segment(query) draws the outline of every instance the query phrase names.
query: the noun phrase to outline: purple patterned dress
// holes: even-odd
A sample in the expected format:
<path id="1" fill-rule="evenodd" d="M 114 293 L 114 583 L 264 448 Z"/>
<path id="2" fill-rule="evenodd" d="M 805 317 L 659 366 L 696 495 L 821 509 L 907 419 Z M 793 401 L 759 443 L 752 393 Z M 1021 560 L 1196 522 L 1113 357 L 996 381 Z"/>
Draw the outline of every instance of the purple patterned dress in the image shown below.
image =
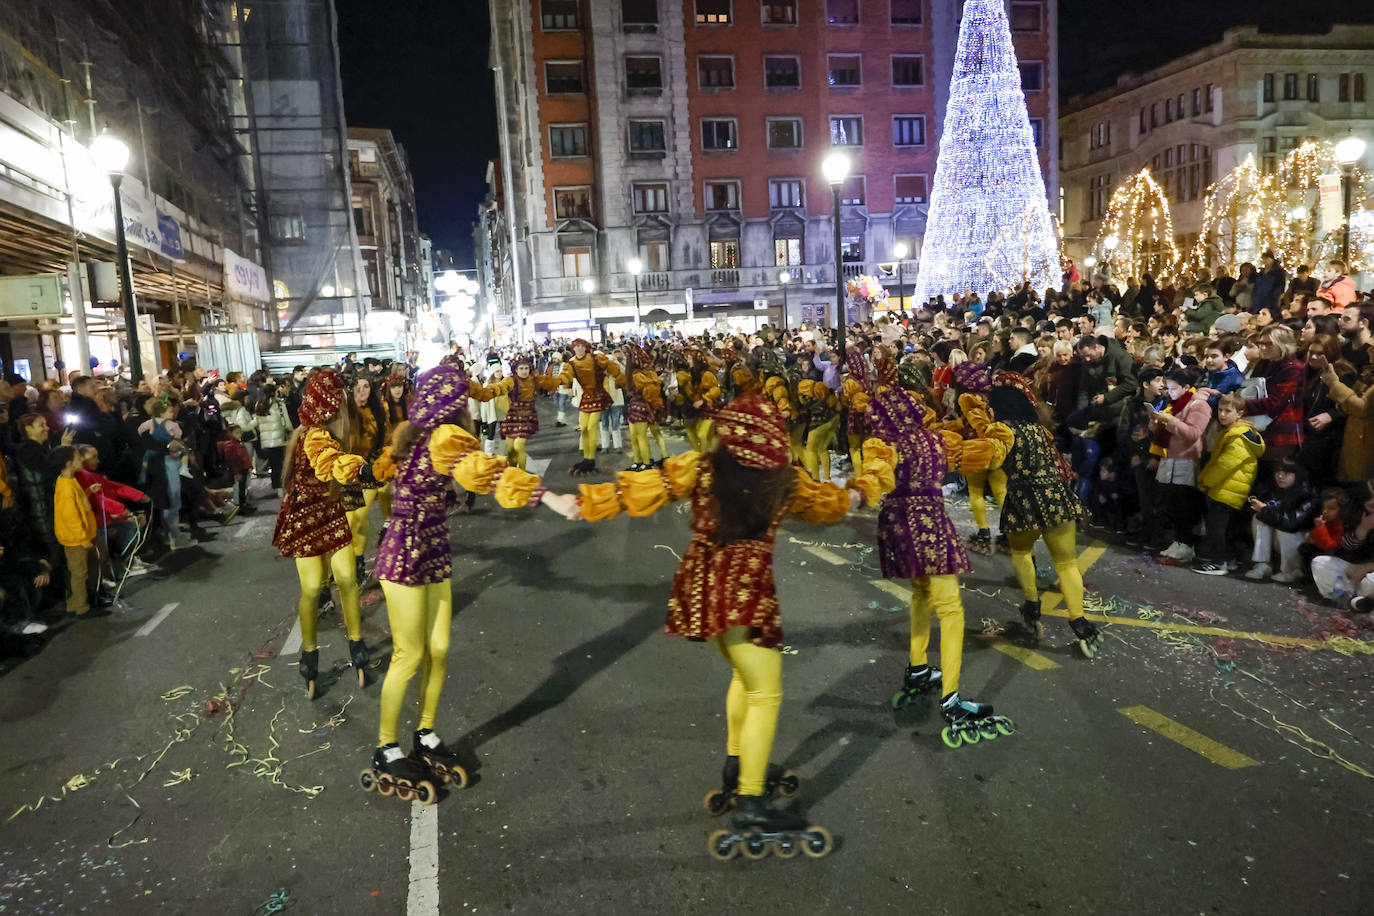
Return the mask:
<path id="1" fill-rule="evenodd" d="M 380 545 L 374 572 L 378 579 L 408 586 L 417 586 L 442 582 L 451 577 L 452 565 L 446 514 L 445 489 L 450 478 L 440 475 L 434 470 L 429 450 L 430 433 L 425 432 L 415 444 L 410 455 L 399 468 L 395 478 L 391 520 Z"/>

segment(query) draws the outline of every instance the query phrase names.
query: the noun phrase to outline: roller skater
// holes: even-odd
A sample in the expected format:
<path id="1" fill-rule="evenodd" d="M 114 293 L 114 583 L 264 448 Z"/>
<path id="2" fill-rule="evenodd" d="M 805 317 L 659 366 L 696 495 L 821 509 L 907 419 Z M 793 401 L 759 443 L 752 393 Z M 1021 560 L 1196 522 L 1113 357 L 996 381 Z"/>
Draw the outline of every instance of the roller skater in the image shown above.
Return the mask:
<path id="1" fill-rule="evenodd" d="M 722 788 L 710 790 L 703 798 L 703 807 L 713 818 L 735 808 L 738 795 L 740 761 L 738 755 L 729 755 L 722 769 Z M 765 780 L 764 797 L 770 799 L 778 795 L 787 798 L 795 794 L 800 785 L 799 779 L 791 770 L 785 770 L 779 765 L 769 763 Z"/>
<path id="2" fill-rule="evenodd" d="M 300 674 L 307 684 L 307 693 L 309 698 L 313 700 L 317 693 L 318 671 L 318 649 L 301 652 L 298 666 Z"/>
<path id="3" fill-rule="evenodd" d="M 741 853 L 748 859 L 762 859 L 771 853 L 781 858 L 792 858 L 800 851 L 812 858 L 824 858 L 833 848 L 833 837 L 824 827 L 808 824 L 807 820 L 796 814 L 773 806 L 760 796 L 740 796 L 730 828 L 715 831 L 708 838 L 708 852 L 716 859 L 726 861 Z"/>
<path id="4" fill-rule="evenodd" d="M 994 551 L 990 529 L 986 528 L 980 528 L 976 533 L 970 536 L 967 540 L 967 546 L 969 551 L 980 555 L 991 555 Z"/>
<path id="5" fill-rule="evenodd" d="M 620 388 L 626 387 L 626 380 L 619 365 L 602 353 L 593 353 L 589 342 L 581 338 L 572 341 L 573 357 L 565 362 L 558 377 L 562 384 L 570 386 L 575 377 L 582 389 L 582 395 L 578 405 L 579 417 L 580 444 L 583 458 L 573 466 L 570 472 L 574 477 L 595 473 L 601 414 L 611 403 L 611 397 L 605 386 L 605 378 L 608 374 Z"/>
<path id="6" fill-rule="evenodd" d="M 1000 735 L 1008 736 L 1014 733 L 1014 725 L 1009 718 L 995 714 L 991 705 L 962 698 L 954 691 L 941 702 L 941 712 L 947 724 L 941 733 L 942 741 L 951 749 L 966 744 L 976 744 L 984 740 L 992 740 Z"/>
<path id="7" fill-rule="evenodd" d="M 966 454 L 978 455 L 977 443 L 990 423 L 988 400 L 991 385 L 986 366 L 967 360 L 952 369 L 952 387 L 957 395 L 958 418 L 938 425 L 939 431 L 956 433 L 966 441 Z M 978 529 L 966 542 L 970 552 L 985 556 L 993 554 L 995 550 L 988 519 L 986 491 L 991 489 L 994 504 L 1000 510 L 1004 502 L 1007 489 L 1007 476 L 999 465 L 989 465 L 976 461 L 966 468 L 951 457 L 950 469 L 966 479 L 970 510 Z"/>
<path id="8" fill-rule="evenodd" d="M 1040 601 L 1038 597 L 1023 602 L 1019 609 L 1023 625 L 1028 634 L 1033 639 L 1038 640 L 1044 636 L 1044 628 L 1041 618 L 1042 614 Z"/>
<path id="9" fill-rule="evenodd" d="M 902 687 L 892 698 L 891 705 L 894 710 L 900 710 L 920 697 L 929 695 L 940 690 L 943 682 L 941 669 L 923 663 L 922 665 L 911 665 L 907 667 Z"/>
<path id="10" fill-rule="evenodd" d="M 1079 649 L 1085 657 L 1090 659 L 1095 656 L 1102 641 L 1101 631 L 1090 621 L 1083 617 L 1070 619 L 1070 626 L 1077 640 Z"/>
<path id="11" fill-rule="evenodd" d="M 371 765 L 359 773 L 359 785 L 367 792 L 376 791 L 384 797 L 393 796 L 404 802 L 414 800 L 424 805 L 434 804 L 438 799 L 438 792 L 431 778 L 429 768 L 405 755 L 395 742 L 375 748 Z"/>
<path id="12" fill-rule="evenodd" d="M 414 732 L 412 751 L 410 758 L 426 766 L 444 786 L 455 782 L 458 789 L 465 788 L 468 780 L 468 774 L 460 764 L 458 755 L 442 741 L 432 728 L 426 728 Z"/>
<path id="13" fill-rule="evenodd" d="M 366 670 L 370 661 L 370 651 L 362 638 L 355 640 L 349 638 L 348 643 L 351 663 L 356 672 L 359 687 L 367 687 L 367 677 Z"/>

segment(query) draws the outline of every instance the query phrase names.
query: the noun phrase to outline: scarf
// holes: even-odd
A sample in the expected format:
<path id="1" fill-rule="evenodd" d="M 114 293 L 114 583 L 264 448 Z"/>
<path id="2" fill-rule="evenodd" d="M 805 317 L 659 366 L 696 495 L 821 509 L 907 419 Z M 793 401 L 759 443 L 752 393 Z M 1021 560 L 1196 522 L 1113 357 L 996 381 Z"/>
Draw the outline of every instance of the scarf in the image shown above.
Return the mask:
<path id="1" fill-rule="evenodd" d="M 1170 434 L 1166 424 L 1155 431 L 1151 453 L 1167 456 L 1167 447 Z M 1194 388 L 1189 388 L 1176 400 L 1172 401 L 1166 407 L 1162 414 L 1177 416 L 1187 405 L 1192 399 L 1194 392 Z"/>

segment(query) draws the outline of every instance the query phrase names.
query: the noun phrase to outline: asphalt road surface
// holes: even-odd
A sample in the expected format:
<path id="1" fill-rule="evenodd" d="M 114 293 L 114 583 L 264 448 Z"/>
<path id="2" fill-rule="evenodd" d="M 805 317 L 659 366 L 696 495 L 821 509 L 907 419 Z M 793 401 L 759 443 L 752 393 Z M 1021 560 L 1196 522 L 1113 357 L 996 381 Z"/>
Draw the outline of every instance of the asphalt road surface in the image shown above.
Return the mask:
<path id="1" fill-rule="evenodd" d="M 968 629 L 962 691 L 1015 719 L 1017 734 L 953 751 L 942 745 L 933 702 L 894 713 L 888 705 L 905 669 L 908 628 L 904 584 L 880 581 L 871 509 L 828 528 L 788 522 L 779 537 L 775 569 L 784 610 L 786 691 L 774 755 L 802 777 L 798 801 L 838 839 L 829 858 L 716 862 L 706 852 L 711 820 L 699 800 L 720 778 L 728 668 L 710 648 L 661 634 L 669 581 L 688 535 L 685 505 L 648 519 L 570 524 L 544 509 L 504 511 L 482 497 L 471 515 L 453 517 L 455 623 L 439 732 L 471 758 L 472 785 L 427 808 L 363 792 L 355 782 L 375 743 L 380 681 L 390 644 L 380 590 L 364 593 L 365 635 L 378 657 L 371 687 L 356 687 L 337 614 L 320 624 L 325 693 L 310 703 L 296 670 L 295 569 L 269 546 L 275 503 L 229 525 L 128 587 L 129 612 L 61 628 L 42 653 L 0 674 L 0 913 L 672 913 L 739 912 L 1368 913 L 1374 896 L 1374 733 L 1368 699 L 1374 684 L 1371 626 L 1280 585 L 1194 575 L 1080 535 L 1091 607 L 1113 618 L 1099 657 L 1079 658 L 1064 618 L 1047 615 L 1048 633 L 1037 645 L 1000 628 L 1019 603 L 1005 555 L 977 558 L 964 590 Z M 531 451 L 553 487 L 569 489 L 575 435 L 547 420 Z M 970 530 L 966 508 L 954 499 L 955 522 Z"/>

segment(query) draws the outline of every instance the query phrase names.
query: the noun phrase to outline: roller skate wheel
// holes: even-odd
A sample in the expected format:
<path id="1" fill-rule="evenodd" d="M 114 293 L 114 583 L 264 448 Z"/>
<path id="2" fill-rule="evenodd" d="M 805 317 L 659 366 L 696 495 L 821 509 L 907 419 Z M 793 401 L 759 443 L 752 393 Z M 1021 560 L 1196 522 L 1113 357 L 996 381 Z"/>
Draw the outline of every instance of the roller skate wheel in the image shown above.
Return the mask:
<path id="1" fill-rule="evenodd" d="M 385 798 L 397 793 L 397 785 L 392 777 L 386 774 L 378 774 L 376 777 L 376 791 Z"/>
<path id="2" fill-rule="evenodd" d="M 734 858 L 739 853 L 739 846 L 732 831 L 725 829 L 712 832 L 709 836 L 707 845 L 709 854 L 714 858 L 720 861 L 727 861 Z"/>
<path id="3" fill-rule="evenodd" d="M 801 851 L 803 844 L 794 836 L 786 835 L 788 836 L 782 836 L 773 841 L 773 852 L 778 858 L 785 859 L 790 859 L 794 857 Z"/>
<path id="4" fill-rule="evenodd" d="M 450 783 L 456 788 L 461 790 L 466 788 L 468 784 L 468 775 L 465 769 L 460 766 L 455 765 L 448 768 L 445 778 L 445 783 Z"/>
<path id="5" fill-rule="evenodd" d="M 356 670 L 358 682 L 358 686 L 361 688 L 366 686 L 366 675 L 365 668 L 361 667 L 357 667 Z"/>
<path id="6" fill-rule="evenodd" d="M 423 780 L 414 786 L 415 794 L 415 800 L 422 805 L 427 806 L 434 804 L 438 799 L 438 793 L 436 788 L 432 782 L 428 780 Z"/>
<path id="7" fill-rule="evenodd" d="M 801 845 L 801 849 L 809 858 L 820 858 L 826 856 L 833 848 L 834 843 L 832 834 L 824 827 L 813 825 L 807 829 L 806 834 Z"/>
<path id="8" fill-rule="evenodd" d="M 395 794 L 398 799 L 403 802 L 411 801 L 415 793 L 412 786 L 397 782 L 395 790 Z"/>
<path id="9" fill-rule="evenodd" d="M 891 707 L 894 711 L 902 709 L 910 701 L 910 697 L 904 688 L 893 695 L 890 702 Z"/>
<path id="10" fill-rule="evenodd" d="M 985 720 L 977 724 L 977 731 L 981 740 L 995 740 L 999 733 L 994 722 L 989 720 Z"/>
<path id="11" fill-rule="evenodd" d="M 740 845 L 741 852 L 746 859 L 753 860 L 759 860 L 764 858 L 770 853 L 771 842 L 756 833 L 745 835 Z"/>
<path id="12" fill-rule="evenodd" d="M 977 726 L 964 729 L 961 733 L 965 744 L 977 744 L 982 740 L 982 736 Z"/>
<path id="13" fill-rule="evenodd" d="M 312 700 L 316 699 L 317 693 L 317 683 L 314 679 L 307 682 L 307 695 L 308 699 Z"/>
<path id="14" fill-rule="evenodd" d="M 942 741 L 948 748 L 955 749 L 959 747 L 963 744 L 963 739 L 961 734 L 947 726 L 941 730 Z"/>
<path id="15" fill-rule="evenodd" d="M 1002 717 L 998 717 L 995 722 L 995 726 L 998 732 L 1004 736 L 1009 736 L 1015 733 L 1015 727 L 1013 721 L 1008 718 Z"/>
<path id="16" fill-rule="evenodd" d="M 800 784 L 799 777 L 789 770 L 783 772 L 779 778 L 778 787 L 778 791 L 781 796 L 785 798 L 790 798 L 799 790 Z"/>
<path id="17" fill-rule="evenodd" d="M 712 817 L 717 817 L 727 812 L 731 806 L 731 799 L 730 794 L 721 789 L 712 789 L 706 793 L 702 800 L 703 809 Z"/>
<path id="18" fill-rule="evenodd" d="M 378 789 L 379 787 L 375 772 L 370 768 L 365 768 L 359 774 L 358 781 L 361 788 L 366 792 L 371 792 Z"/>

